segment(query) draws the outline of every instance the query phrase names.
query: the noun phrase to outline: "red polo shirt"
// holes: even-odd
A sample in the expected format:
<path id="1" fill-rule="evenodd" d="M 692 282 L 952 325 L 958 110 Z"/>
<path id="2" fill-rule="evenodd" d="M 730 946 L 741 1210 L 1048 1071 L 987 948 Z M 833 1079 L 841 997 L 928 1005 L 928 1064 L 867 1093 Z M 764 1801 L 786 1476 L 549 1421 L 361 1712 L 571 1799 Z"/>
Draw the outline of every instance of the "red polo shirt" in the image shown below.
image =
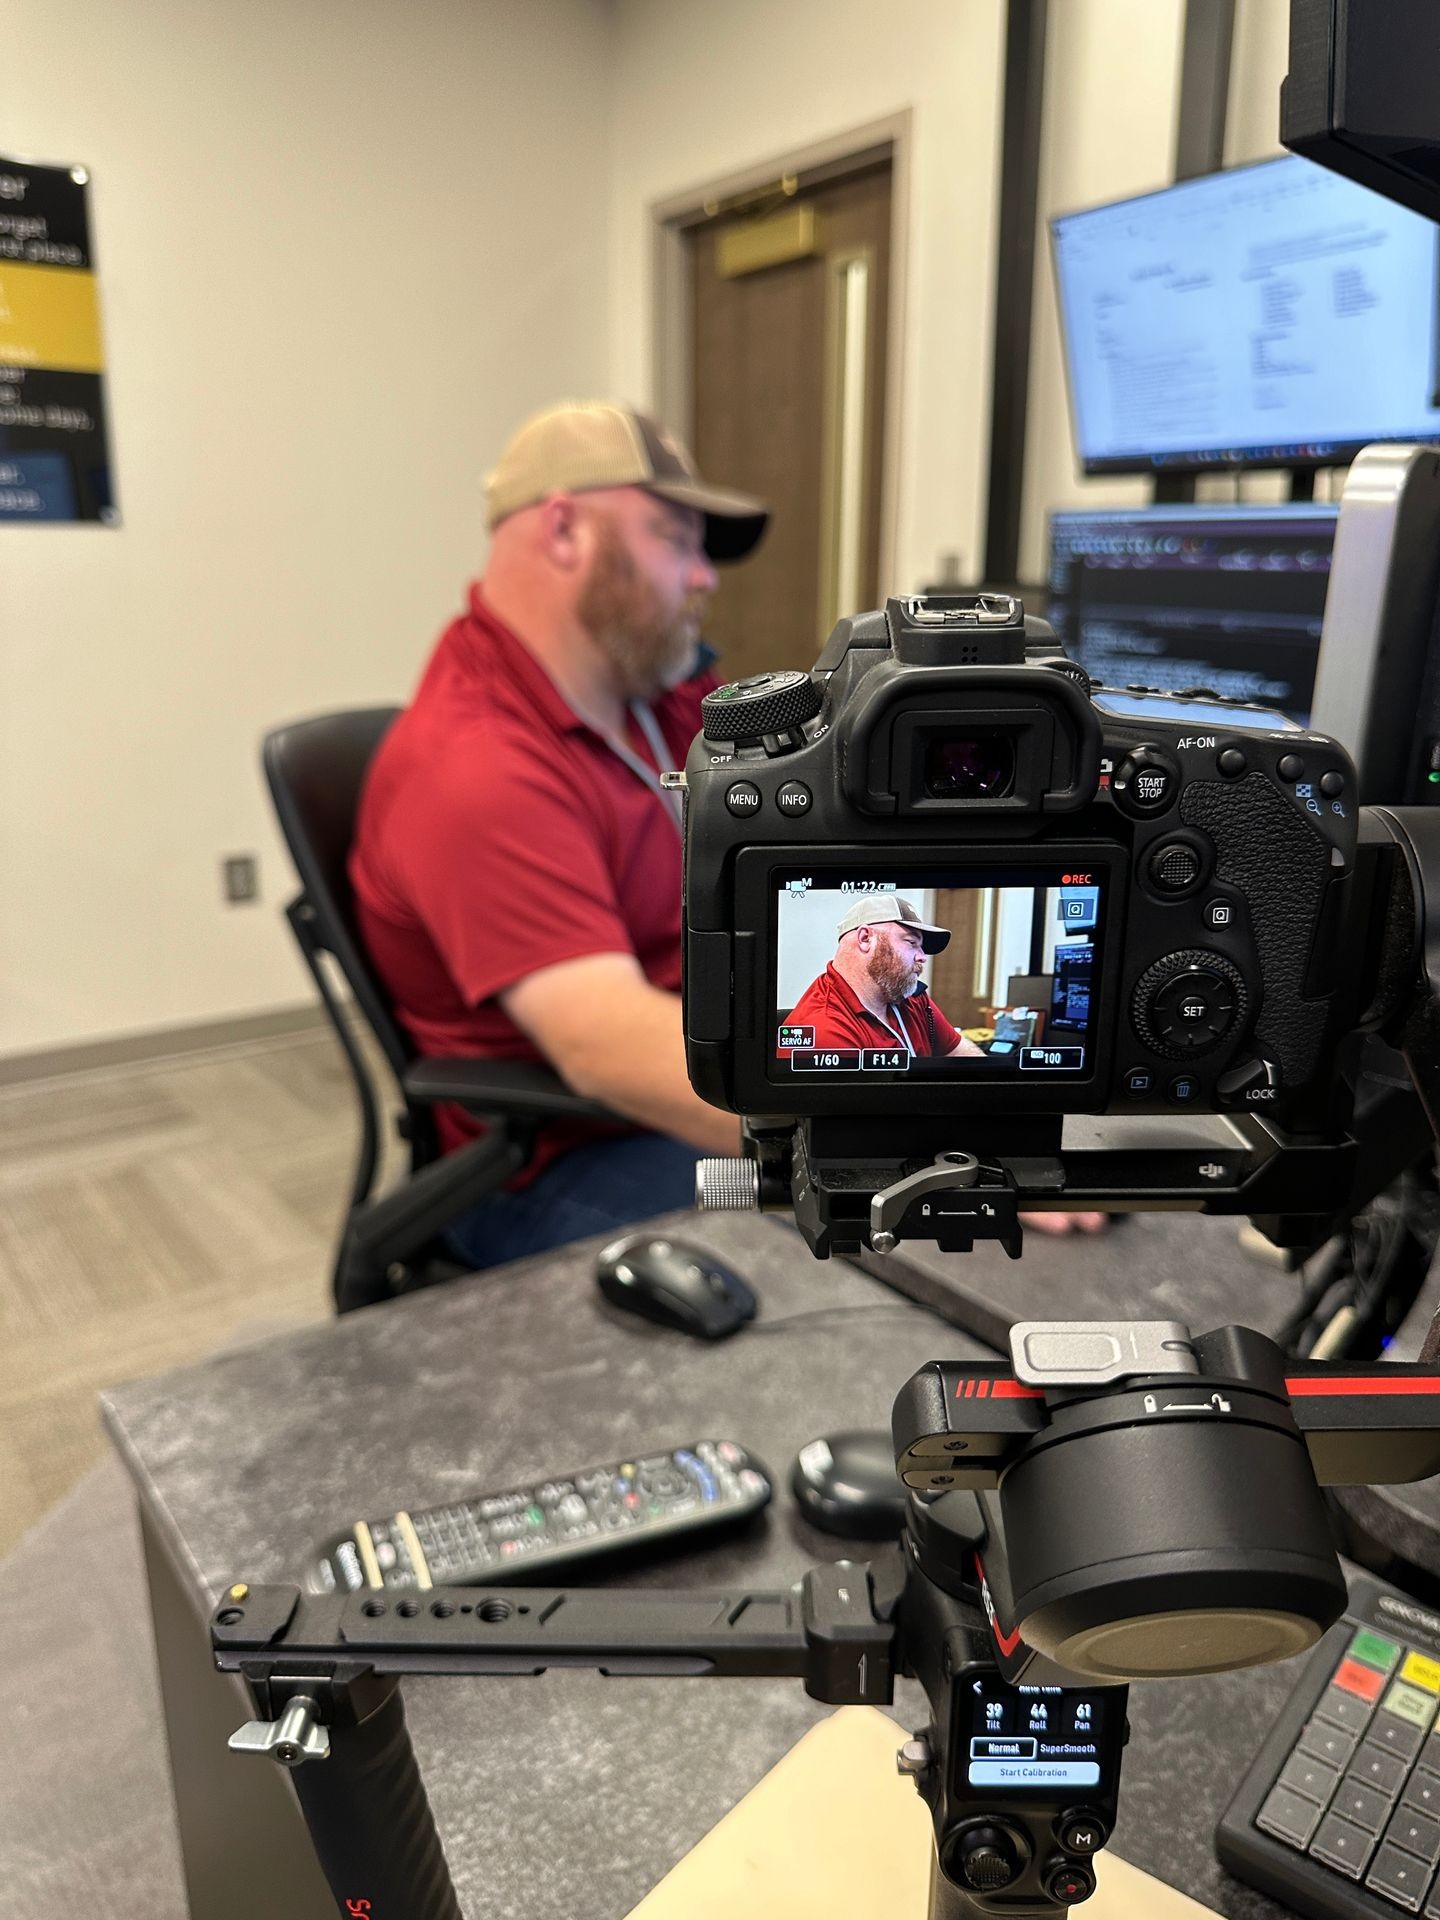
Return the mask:
<path id="1" fill-rule="evenodd" d="M 786 1026 L 813 1026 L 815 1048 L 870 1048 L 894 1045 L 901 1034 L 865 1007 L 849 983 L 831 964 L 805 991 L 785 1019 Z M 891 1010 L 897 1014 L 916 1056 L 947 1056 L 962 1038 L 923 989 Z"/>
<path id="2" fill-rule="evenodd" d="M 681 836 L 667 801 L 572 711 L 541 665 L 471 587 L 470 609 L 443 634 L 410 705 L 388 731 L 367 777 L 349 866 L 361 936 L 404 1025 L 424 1055 L 539 1060 L 537 1049 L 504 1013 L 496 996 L 527 975 L 567 960 L 608 952 L 634 953 L 652 984 L 678 993 L 681 976 Z M 708 673 L 661 697 L 652 707 L 674 767 L 680 767 L 700 726 L 700 699 L 716 682 Z M 559 1151 L 607 1131 L 594 1123 L 568 1122 L 543 1131 L 535 1155 L 515 1185 L 527 1184 Z M 436 1114 L 447 1150 L 479 1132 L 479 1124 L 457 1107 Z M 655 758 L 632 715 L 625 744 L 649 766 Z"/>

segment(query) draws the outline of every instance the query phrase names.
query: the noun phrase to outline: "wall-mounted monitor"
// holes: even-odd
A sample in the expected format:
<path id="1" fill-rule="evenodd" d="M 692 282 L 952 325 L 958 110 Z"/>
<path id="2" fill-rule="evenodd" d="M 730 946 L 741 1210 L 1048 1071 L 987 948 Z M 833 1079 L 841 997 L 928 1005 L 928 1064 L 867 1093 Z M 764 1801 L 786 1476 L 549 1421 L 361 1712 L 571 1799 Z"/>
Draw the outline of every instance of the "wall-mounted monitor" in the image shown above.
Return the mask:
<path id="1" fill-rule="evenodd" d="M 1059 217 L 1051 223 L 1075 439 L 1085 473 L 1317 466 L 1344 463 L 1372 441 L 1440 442 L 1440 356 L 1437 352 L 1437 226 L 1309 160 L 1288 156 L 1183 182 L 1156 193 Z"/>

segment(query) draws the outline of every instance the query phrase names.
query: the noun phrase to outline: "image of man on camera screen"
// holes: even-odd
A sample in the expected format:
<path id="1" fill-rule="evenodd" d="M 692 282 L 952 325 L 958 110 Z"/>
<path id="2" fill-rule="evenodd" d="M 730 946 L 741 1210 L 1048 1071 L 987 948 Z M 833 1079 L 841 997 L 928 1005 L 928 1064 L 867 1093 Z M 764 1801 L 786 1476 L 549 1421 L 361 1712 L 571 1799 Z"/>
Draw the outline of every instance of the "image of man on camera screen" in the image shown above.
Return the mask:
<path id="1" fill-rule="evenodd" d="M 952 937 L 947 928 L 925 921 L 910 900 L 896 893 L 863 894 L 840 918 L 834 956 L 800 996 L 785 1021 L 786 1030 L 809 1031 L 804 1046 L 820 1049 L 903 1045 L 909 1054 L 919 1057 L 983 1056 L 983 1049 L 957 1031 L 931 997 L 923 977 L 928 957 L 943 951 Z M 801 1043 L 782 1044 L 782 1056 Z"/>

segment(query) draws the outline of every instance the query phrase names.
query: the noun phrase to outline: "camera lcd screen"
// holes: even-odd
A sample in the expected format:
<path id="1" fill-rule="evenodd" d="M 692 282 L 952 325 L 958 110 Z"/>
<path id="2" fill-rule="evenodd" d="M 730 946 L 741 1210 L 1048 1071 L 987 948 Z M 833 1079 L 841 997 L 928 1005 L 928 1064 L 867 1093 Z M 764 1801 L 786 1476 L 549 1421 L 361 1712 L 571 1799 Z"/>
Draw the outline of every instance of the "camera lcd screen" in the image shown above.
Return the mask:
<path id="1" fill-rule="evenodd" d="M 894 1075 L 933 1080 L 1073 1081 L 1091 1071 L 1095 1044 L 1097 959 L 1104 921 L 1105 875 L 1063 865 L 892 872 L 775 872 L 776 920 L 772 1077 Z"/>
<path id="2" fill-rule="evenodd" d="M 980 1677 L 968 1681 L 969 1705 L 968 1725 L 961 1728 L 963 1745 L 958 1758 L 964 1785 L 972 1789 L 1030 1791 L 1097 1789 L 1102 1783 L 1109 1705 L 1104 1688 L 1091 1691 L 1045 1687 L 1009 1687 L 997 1678 Z"/>

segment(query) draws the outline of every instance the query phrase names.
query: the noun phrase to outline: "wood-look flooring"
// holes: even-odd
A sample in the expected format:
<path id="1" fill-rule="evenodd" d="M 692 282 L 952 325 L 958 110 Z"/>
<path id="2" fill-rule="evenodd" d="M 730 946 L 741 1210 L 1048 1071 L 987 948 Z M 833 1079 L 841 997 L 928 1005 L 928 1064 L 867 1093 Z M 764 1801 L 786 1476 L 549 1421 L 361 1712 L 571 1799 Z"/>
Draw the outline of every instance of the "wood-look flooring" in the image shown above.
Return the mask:
<path id="1" fill-rule="evenodd" d="M 328 1028 L 312 1032 L 0 1090 L 0 1552 L 6 1552 L 104 1450 L 95 1397 L 107 1385 L 192 1362 L 236 1341 L 326 1317 L 335 1236 L 349 1185 L 358 1124 L 354 1095 L 342 1055 Z"/>

